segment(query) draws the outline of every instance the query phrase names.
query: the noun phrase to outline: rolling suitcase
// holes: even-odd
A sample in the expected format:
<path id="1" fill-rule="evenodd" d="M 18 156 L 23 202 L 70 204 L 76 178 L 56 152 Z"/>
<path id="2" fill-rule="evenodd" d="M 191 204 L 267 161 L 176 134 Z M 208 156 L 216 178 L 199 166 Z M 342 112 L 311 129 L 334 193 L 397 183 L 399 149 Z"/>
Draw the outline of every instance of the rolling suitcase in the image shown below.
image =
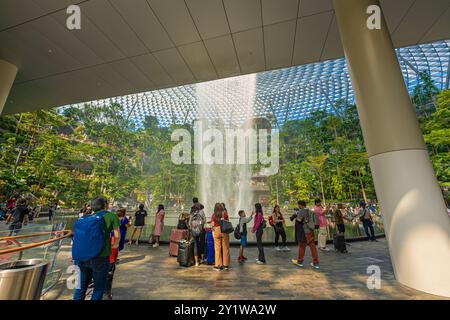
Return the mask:
<path id="1" fill-rule="evenodd" d="M 335 236 L 334 234 L 333 242 L 335 250 L 336 251 L 343 253 L 346 253 L 347 251 L 346 247 L 345 238 L 343 234 L 336 234 Z"/>
<path id="2" fill-rule="evenodd" d="M 194 249 L 195 243 L 192 239 L 191 241 L 182 240 L 179 242 L 178 251 L 178 255 L 177 260 L 180 266 L 185 267 L 190 267 L 195 264 L 194 255 Z"/>
<path id="3" fill-rule="evenodd" d="M 212 230 L 207 230 L 206 236 L 207 238 L 206 243 L 207 241 L 206 259 L 206 263 L 209 265 L 211 265 L 215 263 L 215 254 L 214 243 L 214 239 L 213 235 Z"/>
<path id="4" fill-rule="evenodd" d="M 173 257 L 177 257 L 178 256 L 178 252 L 179 242 L 182 240 L 186 240 L 188 236 L 188 230 L 184 229 L 172 229 L 171 232 L 169 248 L 169 255 Z"/>

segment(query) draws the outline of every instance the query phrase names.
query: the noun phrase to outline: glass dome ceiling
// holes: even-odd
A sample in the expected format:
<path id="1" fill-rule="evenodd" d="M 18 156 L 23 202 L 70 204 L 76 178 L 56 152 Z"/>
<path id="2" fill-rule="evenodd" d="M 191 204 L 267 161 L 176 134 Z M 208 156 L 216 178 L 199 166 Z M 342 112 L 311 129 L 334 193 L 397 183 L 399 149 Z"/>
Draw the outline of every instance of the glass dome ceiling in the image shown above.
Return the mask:
<path id="1" fill-rule="evenodd" d="M 190 123 L 196 119 L 205 118 L 212 120 L 219 119 L 228 124 L 239 125 L 247 119 L 253 117 L 267 117 L 273 119 L 279 126 L 288 120 L 303 118 L 315 110 L 327 110 L 333 113 L 333 105 L 338 101 L 354 104 L 354 95 L 345 58 L 321 62 L 247 75 L 152 91 L 87 102 L 69 106 L 82 107 L 86 104 L 105 105 L 116 103 L 123 105 L 127 117 L 133 120 L 137 126 L 141 127 L 147 115 L 156 117 L 160 125 L 167 126 L 173 123 Z M 397 56 L 410 94 L 419 82 L 419 72 L 425 71 L 429 73 L 439 89 L 449 88 L 450 40 L 442 41 L 397 49 Z"/>

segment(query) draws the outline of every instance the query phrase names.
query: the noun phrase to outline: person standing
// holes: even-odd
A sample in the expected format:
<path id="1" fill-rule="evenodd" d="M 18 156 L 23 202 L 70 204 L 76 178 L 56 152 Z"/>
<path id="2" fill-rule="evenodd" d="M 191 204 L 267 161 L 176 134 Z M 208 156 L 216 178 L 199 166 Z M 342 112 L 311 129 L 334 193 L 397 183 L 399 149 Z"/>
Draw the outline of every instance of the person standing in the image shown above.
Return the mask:
<path id="1" fill-rule="evenodd" d="M 221 232 L 220 221 L 223 220 L 229 220 L 228 215 L 223 205 L 217 202 L 214 207 L 214 212 L 212 216 L 211 223 L 213 227 L 214 246 L 215 252 L 215 263 L 214 270 L 218 271 L 225 270 L 229 270 L 230 264 L 229 239 L 229 234 Z"/>
<path id="2" fill-rule="evenodd" d="M 347 218 L 344 214 L 345 209 L 343 204 L 338 202 L 337 207 L 333 212 L 334 221 L 336 225 L 337 231 L 340 234 L 344 235 L 345 233 L 345 225 L 344 220 L 347 220 L 348 222 L 352 222 L 352 220 Z"/>
<path id="3" fill-rule="evenodd" d="M 264 253 L 264 249 L 262 240 L 263 232 L 265 225 L 265 220 L 264 220 L 262 207 L 260 203 L 256 203 L 255 206 L 255 216 L 254 225 L 252 231 L 256 236 L 258 252 L 258 258 L 256 262 L 256 263 L 261 265 L 266 263 L 266 261 Z"/>
<path id="4" fill-rule="evenodd" d="M 79 218 L 80 218 L 88 214 L 88 208 L 90 209 L 89 205 L 87 204 L 89 203 L 85 203 L 81 209 L 80 208 L 79 214 Z"/>
<path id="5" fill-rule="evenodd" d="M 0 220 L 2 220 L 6 219 L 6 208 L 7 207 L 3 206 L 3 204 L 0 204 Z"/>
<path id="6" fill-rule="evenodd" d="M 53 217 L 57 209 L 57 201 L 55 201 L 51 203 L 49 207 L 48 216 L 50 223 L 53 219 Z"/>
<path id="7" fill-rule="evenodd" d="M 164 205 L 160 204 L 158 206 L 157 212 L 155 216 L 155 221 L 153 233 L 154 241 L 155 241 L 153 245 L 154 248 L 158 247 L 160 242 L 160 238 L 163 232 L 164 224 L 165 211 L 164 210 Z"/>
<path id="8" fill-rule="evenodd" d="M 79 267 L 80 275 L 80 287 L 74 291 L 73 300 L 84 300 L 88 286 L 93 280 L 94 289 L 91 300 L 102 300 L 107 283 L 108 272 L 110 271 L 110 257 L 112 253 L 112 248 L 118 248 L 120 241 L 120 221 L 117 215 L 107 210 L 108 206 L 108 201 L 104 198 L 100 197 L 93 200 L 91 206 L 95 216 L 104 219 L 102 227 L 104 228 L 103 239 L 98 239 L 103 242 L 103 248 L 97 256 L 86 260 L 77 260 L 77 257 L 73 257 L 75 264 Z M 82 233 L 90 231 L 82 228 L 93 226 L 91 224 L 83 225 L 84 219 L 89 219 L 92 217 L 85 217 L 77 221 L 78 225 L 76 223 L 72 252 L 79 253 L 89 251 L 89 247 L 90 243 L 86 242 L 87 238 L 83 237 L 77 238 L 77 227 Z M 111 234 L 113 234 L 114 241 L 113 245 Z M 96 229 L 94 234 L 100 234 Z"/>
<path id="9" fill-rule="evenodd" d="M 202 251 L 204 255 L 204 257 L 202 258 L 206 259 L 207 245 L 207 240 L 206 242 L 207 235 L 206 237 L 207 233 L 205 229 L 204 232 L 204 238 L 202 241 Z M 200 203 L 198 197 L 193 197 L 192 201 L 193 203 L 193 208 L 194 206 L 196 207 L 201 209 L 199 210 L 204 210 L 204 205 Z M 206 218 L 206 213 L 205 215 L 205 220 Z M 191 208 L 192 210 L 192 207 Z"/>
<path id="10" fill-rule="evenodd" d="M 116 213 L 120 221 L 120 238 L 118 250 L 121 251 L 124 249 L 125 245 L 126 236 L 127 230 L 131 225 L 130 221 L 126 215 L 126 209 L 124 208 L 120 208 Z"/>
<path id="11" fill-rule="evenodd" d="M 9 224 L 11 220 L 13 212 L 16 206 L 16 198 L 12 197 L 7 200 L 6 207 L 5 218 L 6 216 L 6 224 Z"/>
<path id="12" fill-rule="evenodd" d="M 27 225 L 29 220 L 29 215 L 30 211 L 27 205 L 27 203 L 25 199 L 22 198 L 18 200 L 17 204 L 13 210 L 11 215 L 8 218 L 11 222 L 9 226 L 9 236 L 16 236 L 22 227 L 22 225 Z"/>
<path id="13" fill-rule="evenodd" d="M 373 241 L 377 241 L 375 237 L 375 235 L 372 218 L 370 211 L 366 206 L 365 202 L 361 200 L 360 204 L 360 208 L 358 212 L 358 215 L 360 219 L 363 224 L 364 230 L 366 234 L 367 238 L 367 240 Z"/>
<path id="14" fill-rule="evenodd" d="M 319 269 L 319 264 L 318 253 L 315 245 L 314 238 L 314 229 L 317 224 L 315 214 L 309 210 L 306 206 L 306 202 L 301 199 L 298 203 L 298 209 L 295 215 L 290 219 L 296 219 L 296 229 L 298 245 L 298 259 L 296 260 L 292 259 L 292 263 L 300 267 L 304 267 L 304 258 L 306 247 L 309 246 L 313 259 L 311 266 L 316 269 Z"/>
<path id="15" fill-rule="evenodd" d="M 10 198 L 7 200 L 6 209 L 12 212 L 12 211 L 16 206 L 16 198 L 12 197 L 14 198 Z"/>
<path id="16" fill-rule="evenodd" d="M 244 210 L 240 210 L 238 213 L 239 217 L 239 222 L 240 240 L 240 244 L 238 262 L 241 263 L 246 261 L 247 259 L 244 255 L 244 249 L 247 245 L 247 223 L 249 223 L 253 218 L 254 213 L 252 211 L 252 214 L 248 217 L 247 218 Z"/>
<path id="17" fill-rule="evenodd" d="M 206 217 L 204 212 L 200 203 L 196 202 L 191 208 L 190 212 L 189 225 L 189 229 L 193 239 L 195 243 L 194 250 L 194 254 L 195 266 L 198 266 L 204 261 L 205 233 L 204 227 L 206 222 Z"/>
<path id="18" fill-rule="evenodd" d="M 278 251 L 284 251 L 286 252 L 291 250 L 286 246 L 286 234 L 284 226 L 285 224 L 285 220 L 281 211 L 280 207 L 277 203 L 273 209 L 272 216 L 273 225 L 275 233 L 275 249 Z M 282 241 L 282 245 L 280 247 L 279 243 L 279 239 L 281 237 Z"/>
<path id="19" fill-rule="evenodd" d="M 193 197 L 193 206 L 196 206 L 199 207 L 202 211 L 204 208 L 203 204 L 200 203 L 198 198 L 197 197 Z"/>
<path id="20" fill-rule="evenodd" d="M 228 217 L 228 213 L 225 203 L 220 203 L 223 208 L 224 215 L 225 213 Z"/>
<path id="21" fill-rule="evenodd" d="M 39 216 L 41 211 L 41 207 L 38 203 L 38 206 L 37 204 L 33 211 L 34 218 L 39 218 Z"/>
<path id="22" fill-rule="evenodd" d="M 330 251 L 329 250 L 326 245 L 328 233 L 327 232 L 328 221 L 325 215 L 326 211 L 322 206 L 321 204 L 321 200 L 317 199 L 316 198 L 313 210 L 317 220 L 319 221 L 318 242 L 318 246 L 320 250 L 326 251 Z"/>
<path id="23" fill-rule="evenodd" d="M 31 204 L 30 200 L 26 201 L 29 203 L 28 208 L 29 223 L 30 222 L 32 222 L 34 218 L 34 210 L 35 210 L 33 206 Z"/>
<path id="24" fill-rule="evenodd" d="M 129 245 L 131 245 L 133 240 L 133 238 L 137 230 L 137 234 L 136 245 L 139 245 L 139 243 L 142 233 L 142 229 L 144 228 L 145 224 L 145 219 L 147 215 L 147 211 L 145 210 L 144 209 L 144 204 L 139 204 L 139 209 L 135 212 L 134 227 L 129 241 Z"/>

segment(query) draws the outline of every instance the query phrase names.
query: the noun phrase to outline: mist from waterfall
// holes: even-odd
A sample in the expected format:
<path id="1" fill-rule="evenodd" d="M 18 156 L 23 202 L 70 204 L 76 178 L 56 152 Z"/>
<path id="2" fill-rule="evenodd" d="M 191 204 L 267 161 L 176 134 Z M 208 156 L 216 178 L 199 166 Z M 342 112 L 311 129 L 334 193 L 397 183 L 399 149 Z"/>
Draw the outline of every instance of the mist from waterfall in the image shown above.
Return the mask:
<path id="1" fill-rule="evenodd" d="M 251 120 L 254 116 L 254 112 L 256 88 L 256 75 L 254 74 L 196 84 L 196 93 L 199 117 L 201 121 L 203 131 L 209 128 L 216 129 L 221 132 L 224 140 L 224 158 L 225 156 L 226 135 L 224 131 L 228 128 L 233 129 L 239 128 L 246 129 L 251 127 Z M 251 166 L 246 160 L 246 164 L 207 164 L 203 162 L 198 168 L 198 181 L 200 201 L 205 205 L 205 213 L 209 216 L 213 211 L 214 205 L 217 201 L 225 203 L 230 216 L 236 216 L 239 209 L 251 211 L 253 204 L 253 193 L 251 189 L 251 179 L 252 173 Z M 202 141 L 203 146 L 208 145 L 208 141 Z M 239 112 L 234 108 L 240 108 Z"/>

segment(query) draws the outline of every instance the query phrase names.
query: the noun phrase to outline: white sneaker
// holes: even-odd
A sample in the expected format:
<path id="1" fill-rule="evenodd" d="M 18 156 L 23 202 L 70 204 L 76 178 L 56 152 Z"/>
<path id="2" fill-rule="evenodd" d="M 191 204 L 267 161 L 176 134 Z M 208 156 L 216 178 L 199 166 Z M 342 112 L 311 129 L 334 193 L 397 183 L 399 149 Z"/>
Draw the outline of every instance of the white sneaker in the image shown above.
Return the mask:
<path id="1" fill-rule="evenodd" d="M 160 244 L 156 243 L 155 244 L 154 243 L 152 247 L 155 248 L 159 247 L 159 245 Z"/>
<path id="2" fill-rule="evenodd" d="M 286 245 L 283 249 L 284 252 L 289 252 L 292 250 L 288 247 Z"/>
<path id="3" fill-rule="evenodd" d="M 330 251 L 330 249 L 326 247 L 322 248 L 318 248 L 322 251 Z"/>
<path id="4" fill-rule="evenodd" d="M 265 263 L 259 260 L 258 261 L 257 259 L 256 264 L 260 265 L 264 265 Z"/>
<path id="5" fill-rule="evenodd" d="M 317 269 L 321 268 L 319 266 L 319 264 L 314 264 L 312 261 L 310 264 L 312 268 Z"/>
<path id="6" fill-rule="evenodd" d="M 282 251 L 282 248 L 279 246 L 278 246 L 274 249 L 279 252 L 280 251 Z"/>

